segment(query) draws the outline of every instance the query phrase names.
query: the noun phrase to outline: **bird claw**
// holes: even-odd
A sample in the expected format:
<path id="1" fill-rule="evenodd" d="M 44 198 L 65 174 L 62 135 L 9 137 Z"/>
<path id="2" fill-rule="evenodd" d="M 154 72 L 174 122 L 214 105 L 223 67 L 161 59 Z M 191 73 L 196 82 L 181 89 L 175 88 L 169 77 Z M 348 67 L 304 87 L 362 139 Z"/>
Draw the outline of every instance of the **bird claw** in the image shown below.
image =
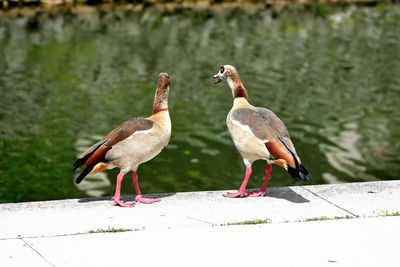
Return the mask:
<path id="1" fill-rule="evenodd" d="M 120 200 L 120 196 L 116 195 L 115 195 L 110 199 L 115 201 L 113 202 L 117 205 L 118 205 L 122 207 L 133 207 L 134 205 L 134 203 L 126 203 Z"/>
<path id="2" fill-rule="evenodd" d="M 235 193 L 228 193 L 222 196 L 229 198 L 233 198 L 242 197 L 240 198 L 248 196 L 248 193 L 246 192 L 239 192 Z"/>
<path id="3" fill-rule="evenodd" d="M 251 197 L 256 197 L 265 196 L 265 191 L 260 191 L 262 190 L 258 191 L 248 192 L 248 196 Z"/>
<path id="4" fill-rule="evenodd" d="M 159 202 L 160 201 L 159 199 L 149 198 L 145 198 L 141 195 L 137 195 L 139 196 L 136 196 L 135 201 L 138 202 L 146 204 L 150 204 L 155 202 Z"/>
<path id="5" fill-rule="evenodd" d="M 115 199 L 114 198 L 114 202 L 117 206 L 118 205 L 122 207 L 133 207 L 134 205 L 134 203 L 126 203 L 118 199 L 119 200 Z"/>

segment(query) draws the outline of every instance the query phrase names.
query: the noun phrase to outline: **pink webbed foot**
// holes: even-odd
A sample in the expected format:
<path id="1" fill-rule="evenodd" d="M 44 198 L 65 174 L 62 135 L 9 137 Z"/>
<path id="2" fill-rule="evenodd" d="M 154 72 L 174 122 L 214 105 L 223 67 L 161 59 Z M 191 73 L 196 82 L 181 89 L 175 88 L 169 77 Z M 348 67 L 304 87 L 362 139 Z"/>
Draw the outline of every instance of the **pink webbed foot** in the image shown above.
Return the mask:
<path id="1" fill-rule="evenodd" d="M 134 205 L 134 203 L 126 203 L 120 200 L 120 198 L 114 195 L 111 199 L 112 201 L 113 199 L 115 204 L 120 206 L 123 207 L 133 207 Z"/>
<path id="2" fill-rule="evenodd" d="M 246 166 L 246 171 L 244 180 L 243 180 L 242 184 L 237 193 L 228 193 L 222 196 L 226 197 L 231 198 L 243 197 L 247 197 L 248 195 L 248 194 L 245 190 L 249 179 L 252 172 L 251 166 L 247 167 Z"/>
<path id="3" fill-rule="evenodd" d="M 230 198 L 244 197 L 248 196 L 248 193 L 246 192 L 239 192 L 235 193 L 228 193 L 222 196 Z"/>
<path id="4" fill-rule="evenodd" d="M 133 207 L 134 205 L 134 203 L 126 203 L 120 200 L 114 200 L 114 202 L 115 204 L 120 206 L 123 207 Z"/>
<path id="5" fill-rule="evenodd" d="M 126 203 L 120 200 L 120 197 L 121 185 L 124 175 L 124 173 L 122 172 L 120 172 L 117 177 L 116 191 L 114 196 L 110 199 L 115 201 L 114 202 L 114 203 L 122 207 L 133 207 L 134 205 L 134 203 Z"/>
<path id="6" fill-rule="evenodd" d="M 265 196 L 267 186 L 270 176 L 272 170 L 272 166 L 270 163 L 266 169 L 266 173 L 265 178 L 263 184 L 261 188 L 262 189 L 258 191 L 248 192 L 248 196 L 251 197 L 256 197 Z"/>
<path id="7" fill-rule="evenodd" d="M 258 191 L 248 192 L 248 196 L 251 197 L 256 197 L 265 196 L 265 191 L 260 191 L 262 190 Z"/>
<path id="8" fill-rule="evenodd" d="M 150 204 L 155 202 L 159 202 L 160 201 L 159 199 L 149 198 L 145 198 L 141 195 L 137 195 L 135 199 L 136 202 L 138 202 L 146 204 Z"/>

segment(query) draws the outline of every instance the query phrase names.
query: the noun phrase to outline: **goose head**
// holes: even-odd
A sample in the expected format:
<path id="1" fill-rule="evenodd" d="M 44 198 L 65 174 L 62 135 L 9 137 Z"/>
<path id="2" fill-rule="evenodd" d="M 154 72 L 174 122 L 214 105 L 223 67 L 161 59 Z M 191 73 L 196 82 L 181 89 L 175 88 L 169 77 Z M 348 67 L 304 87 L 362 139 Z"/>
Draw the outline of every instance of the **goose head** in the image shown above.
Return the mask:
<path id="1" fill-rule="evenodd" d="M 231 89 L 235 88 L 236 86 L 241 84 L 240 77 L 235 67 L 230 65 L 222 65 L 219 70 L 217 74 L 213 76 L 214 79 L 218 79 L 215 82 L 216 85 L 222 81 L 227 81 L 227 82 Z"/>

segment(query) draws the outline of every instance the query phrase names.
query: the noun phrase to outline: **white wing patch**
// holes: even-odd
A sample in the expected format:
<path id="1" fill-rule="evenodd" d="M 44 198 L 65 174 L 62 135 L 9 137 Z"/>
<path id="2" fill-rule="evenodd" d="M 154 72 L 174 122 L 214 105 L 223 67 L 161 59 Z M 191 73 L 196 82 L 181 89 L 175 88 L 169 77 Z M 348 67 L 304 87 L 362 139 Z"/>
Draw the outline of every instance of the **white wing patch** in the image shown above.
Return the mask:
<path id="1" fill-rule="evenodd" d="M 243 129 L 243 130 L 248 132 L 249 133 L 254 135 L 254 133 L 253 133 L 248 125 L 244 125 L 242 124 L 238 121 L 232 119 L 232 116 L 230 116 L 230 119 L 231 121 L 234 125 L 239 127 Z"/>
<path id="2" fill-rule="evenodd" d="M 135 135 L 143 134 L 147 134 L 151 132 L 153 129 L 152 127 L 151 129 L 140 131 L 136 131 L 131 135 L 127 138 L 130 139 Z"/>
<path id="3" fill-rule="evenodd" d="M 244 125 L 239 122 L 239 121 L 232 119 L 232 116 L 230 116 L 230 120 L 234 125 L 239 127 L 243 130 L 255 136 L 251 129 L 248 125 Z M 269 142 L 269 140 L 267 139 L 265 139 L 261 141 L 265 144 Z"/>
<path id="4" fill-rule="evenodd" d="M 136 131 L 133 135 L 141 134 L 145 134 L 150 133 L 153 129 L 152 127 L 151 129 L 140 131 Z"/>

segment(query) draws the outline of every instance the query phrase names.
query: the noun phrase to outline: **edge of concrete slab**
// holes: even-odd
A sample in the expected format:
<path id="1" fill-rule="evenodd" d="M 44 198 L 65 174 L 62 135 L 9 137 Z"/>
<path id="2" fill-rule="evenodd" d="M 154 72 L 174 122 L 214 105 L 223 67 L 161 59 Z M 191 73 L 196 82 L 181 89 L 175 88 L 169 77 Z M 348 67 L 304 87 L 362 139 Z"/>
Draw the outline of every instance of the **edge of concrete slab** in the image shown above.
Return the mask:
<path id="1" fill-rule="evenodd" d="M 8 239 L 85 234 L 91 232 L 123 229 L 134 230 L 196 228 L 241 224 L 255 224 L 261 222 L 276 223 L 334 219 L 379 217 L 398 214 L 400 210 L 400 180 L 389 181 L 337 184 L 300 186 L 268 188 L 266 196 L 257 198 L 227 199 L 221 196 L 227 191 L 214 191 L 184 192 L 164 194 L 153 194 L 148 196 L 162 199 L 163 201 L 149 205 L 139 203 L 132 208 L 121 208 L 114 205 L 108 197 L 75 199 L 33 202 L 0 204 L 0 213 L 2 217 L 0 224 L 0 240 Z M 123 196 L 125 201 L 134 201 L 134 196 Z"/>
<path id="2" fill-rule="evenodd" d="M 142 264 L 187 266 L 188 261 L 193 266 L 225 266 L 259 264 L 259 258 L 253 255 L 268 255 L 266 263 L 275 266 L 352 266 L 396 266 L 396 247 L 390 244 L 400 236 L 398 231 L 393 231 L 400 221 L 400 217 L 393 217 L 389 215 L 400 215 L 400 180 L 393 181 L 327 185 L 320 185 L 268 188 L 266 197 L 254 198 L 230 199 L 221 196 L 227 191 L 208 191 L 150 195 L 163 201 L 150 205 L 138 204 L 133 208 L 116 207 L 108 198 L 92 198 L 20 203 L 0 204 L 0 266 L 23 266 L 27 265 L 42 266 L 108 266 L 117 262 L 121 264 L 135 260 L 135 264 Z M 124 201 L 134 201 L 133 196 L 125 196 Z M 364 253 L 369 250 L 374 243 L 373 253 Z M 198 258 L 199 250 L 203 256 Z M 129 232 L 119 232 L 125 229 Z"/>

